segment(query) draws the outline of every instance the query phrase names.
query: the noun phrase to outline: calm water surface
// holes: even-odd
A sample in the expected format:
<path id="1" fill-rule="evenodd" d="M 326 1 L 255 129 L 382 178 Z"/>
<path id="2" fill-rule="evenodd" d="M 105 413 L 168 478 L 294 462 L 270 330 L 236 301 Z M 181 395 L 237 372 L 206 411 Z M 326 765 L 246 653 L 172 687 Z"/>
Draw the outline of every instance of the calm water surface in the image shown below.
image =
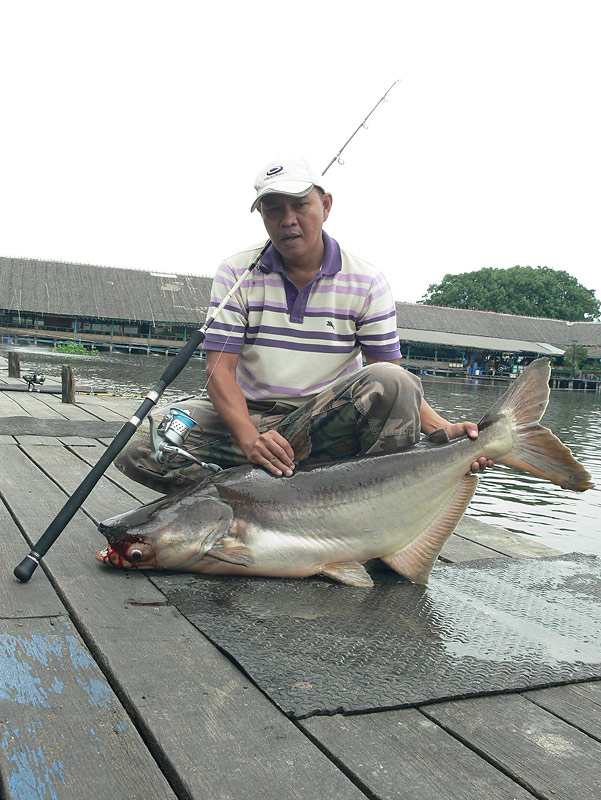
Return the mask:
<path id="1" fill-rule="evenodd" d="M 570 448 L 591 474 L 596 487 L 584 493 L 573 493 L 525 473 L 500 465 L 485 473 L 468 511 L 470 515 L 540 541 L 563 552 L 577 551 L 601 554 L 601 396 L 593 393 L 552 390 L 550 403 L 542 421 Z M 129 355 L 122 353 L 101 353 L 96 356 L 66 356 L 41 348 L 19 347 L 22 368 L 59 376 L 61 364 L 72 364 L 78 384 L 117 393 L 145 393 L 158 378 L 169 362 L 164 356 Z M 506 384 L 489 385 L 472 382 L 424 377 L 424 387 L 427 400 L 442 414 L 452 420 L 467 419 L 478 421 L 506 388 Z M 205 386 L 204 360 L 196 359 L 188 364 L 166 394 L 193 394 Z"/>

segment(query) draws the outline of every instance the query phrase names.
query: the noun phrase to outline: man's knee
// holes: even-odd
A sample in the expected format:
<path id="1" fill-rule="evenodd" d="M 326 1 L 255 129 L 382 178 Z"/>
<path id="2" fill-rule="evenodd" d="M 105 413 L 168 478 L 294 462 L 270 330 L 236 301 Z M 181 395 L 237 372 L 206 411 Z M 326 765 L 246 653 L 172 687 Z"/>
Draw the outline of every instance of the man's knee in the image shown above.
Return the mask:
<path id="1" fill-rule="evenodd" d="M 362 376 L 361 383 L 372 383 L 374 387 L 379 389 L 383 395 L 413 393 L 418 392 L 421 396 L 421 380 L 407 370 L 400 366 L 389 362 L 376 362 L 366 366 L 361 370 Z"/>

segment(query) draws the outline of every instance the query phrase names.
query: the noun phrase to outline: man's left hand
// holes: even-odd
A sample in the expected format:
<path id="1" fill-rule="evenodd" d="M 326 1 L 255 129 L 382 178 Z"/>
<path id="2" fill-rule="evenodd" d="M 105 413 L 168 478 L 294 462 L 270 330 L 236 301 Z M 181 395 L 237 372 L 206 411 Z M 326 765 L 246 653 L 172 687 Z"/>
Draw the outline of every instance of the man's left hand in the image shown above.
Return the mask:
<path id="1" fill-rule="evenodd" d="M 447 435 L 450 440 L 466 435 L 470 438 L 474 439 L 478 437 L 478 427 L 476 423 L 470 422 L 463 422 L 459 423 L 454 423 L 445 428 Z M 483 456 L 472 463 L 469 472 L 474 473 L 482 472 L 488 467 L 493 467 L 494 461 Z"/>

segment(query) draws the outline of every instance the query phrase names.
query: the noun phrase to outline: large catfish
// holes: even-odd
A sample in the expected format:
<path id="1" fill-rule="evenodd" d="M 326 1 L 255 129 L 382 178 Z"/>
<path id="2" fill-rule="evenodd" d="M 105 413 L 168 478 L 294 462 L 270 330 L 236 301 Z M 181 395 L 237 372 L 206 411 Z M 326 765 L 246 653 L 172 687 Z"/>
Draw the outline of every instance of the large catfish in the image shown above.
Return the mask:
<path id="1" fill-rule="evenodd" d="M 362 564 L 376 556 L 410 581 L 425 583 L 441 549 L 463 515 L 476 489 L 478 477 L 465 472 L 480 456 L 534 473 L 567 489 L 581 492 L 593 486 L 589 474 L 552 432 L 538 423 L 549 401 L 549 359 L 534 360 L 480 421 L 478 439 L 463 437 L 449 442 L 445 436 L 433 435 L 405 451 L 298 468 L 292 476 L 276 478 L 260 468 L 249 465 L 229 469 L 173 497 L 167 497 L 100 523 L 100 529 L 110 544 L 95 556 L 104 563 L 129 568 L 155 568 L 205 573 L 303 577 L 320 574 L 349 585 L 366 587 L 374 584 Z M 309 450 L 306 427 L 290 438 L 296 453 Z"/>

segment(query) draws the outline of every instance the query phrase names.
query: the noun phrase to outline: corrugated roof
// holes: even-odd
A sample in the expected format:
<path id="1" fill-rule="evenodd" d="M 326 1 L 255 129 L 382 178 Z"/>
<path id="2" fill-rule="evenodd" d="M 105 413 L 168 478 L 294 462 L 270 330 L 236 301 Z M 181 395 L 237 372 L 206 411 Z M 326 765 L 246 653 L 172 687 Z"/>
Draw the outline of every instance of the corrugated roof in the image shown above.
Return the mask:
<path id="1" fill-rule="evenodd" d="M 26 313 L 33 312 L 73 316 L 163 323 L 168 322 L 196 324 L 206 318 L 212 278 L 208 277 L 30 259 L 0 257 L 0 308 Z M 470 337 L 477 337 L 482 349 L 486 349 L 482 339 L 495 340 L 499 346 L 492 349 L 532 352 L 562 352 L 574 342 L 586 346 L 590 357 L 601 358 L 601 322 L 570 322 L 497 313 L 397 302 L 397 326 L 406 333 L 406 341 L 422 341 L 430 343 L 451 344 L 449 337 L 462 336 L 457 346 L 477 347 L 466 343 Z M 514 348 L 510 341 L 521 346 Z"/>
<path id="2" fill-rule="evenodd" d="M 456 333 L 398 328 L 400 341 L 402 342 L 446 345 L 478 351 L 487 351 L 517 353 L 536 353 L 542 355 L 563 355 L 564 350 L 545 343 L 521 341 L 519 340 L 486 336 L 478 336 Z"/>
<path id="3" fill-rule="evenodd" d="M 211 278 L 180 274 L 172 274 L 79 264 L 0 257 L 0 307 L 24 313 L 33 312 L 85 317 L 138 321 L 187 323 L 196 324 L 205 320 L 210 295 Z"/>

